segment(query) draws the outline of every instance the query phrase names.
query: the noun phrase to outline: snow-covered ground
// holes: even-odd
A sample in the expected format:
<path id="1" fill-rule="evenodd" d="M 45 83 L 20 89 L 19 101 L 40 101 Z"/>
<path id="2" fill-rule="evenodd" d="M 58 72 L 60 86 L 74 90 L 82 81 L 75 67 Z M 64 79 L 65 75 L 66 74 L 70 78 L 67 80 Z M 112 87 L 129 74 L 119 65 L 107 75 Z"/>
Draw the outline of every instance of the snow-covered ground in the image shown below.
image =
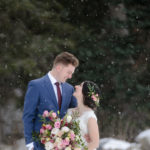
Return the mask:
<path id="1" fill-rule="evenodd" d="M 128 142 L 116 139 L 110 138 L 105 138 L 100 140 L 100 145 L 102 143 L 103 144 L 102 148 L 104 149 L 102 150 L 117 150 L 115 149 L 120 150 L 127 150 L 130 146 L 131 148 L 131 144 Z"/>
<path id="2" fill-rule="evenodd" d="M 100 139 L 100 145 L 98 150 L 150 150 L 150 129 L 148 129 L 142 132 L 138 135 L 137 136 L 135 139 L 135 143 L 130 143 L 126 141 L 121 140 L 112 138 L 106 138 Z"/>
<path id="3" fill-rule="evenodd" d="M 137 143 L 141 144 L 141 150 L 150 150 L 150 129 L 148 129 L 144 131 L 139 134 L 135 139 Z"/>
<path id="4" fill-rule="evenodd" d="M 27 150 L 25 146 L 25 140 L 24 139 L 20 139 L 18 140 L 12 145 L 5 145 L 0 143 L 0 150 Z"/>
<path id="5" fill-rule="evenodd" d="M 136 141 L 141 141 L 139 140 L 147 139 L 150 144 L 150 129 L 148 129 L 142 132 L 136 137 Z"/>

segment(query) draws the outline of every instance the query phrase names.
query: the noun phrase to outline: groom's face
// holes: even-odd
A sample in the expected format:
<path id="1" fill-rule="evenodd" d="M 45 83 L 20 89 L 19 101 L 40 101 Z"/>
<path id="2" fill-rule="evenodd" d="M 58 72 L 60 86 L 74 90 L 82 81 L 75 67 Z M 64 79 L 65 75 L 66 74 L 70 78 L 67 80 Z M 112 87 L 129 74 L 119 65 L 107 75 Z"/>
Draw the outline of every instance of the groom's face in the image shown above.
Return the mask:
<path id="1" fill-rule="evenodd" d="M 58 71 L 58 75 L 60 83 L 61 82 L 66 82 L 67 79 L 71 79 L 73 74 L 75 70 L 75 67 L 72 65 L 71 64 L 67 65 L 60 64 Z"/>

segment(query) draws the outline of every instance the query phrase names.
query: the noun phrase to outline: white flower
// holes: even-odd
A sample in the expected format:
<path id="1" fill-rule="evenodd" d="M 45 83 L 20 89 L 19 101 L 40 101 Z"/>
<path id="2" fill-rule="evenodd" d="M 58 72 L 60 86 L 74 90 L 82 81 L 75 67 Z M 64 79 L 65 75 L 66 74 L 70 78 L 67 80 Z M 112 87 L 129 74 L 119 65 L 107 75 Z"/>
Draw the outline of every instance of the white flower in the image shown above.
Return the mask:
<path id="1" fill-rule="evenodd" d="M 57 135 L 59 131 L 59 129 L 57 128 L 53 128 L 51 132 L 51 134 Z"/>
<path id="2" fill-rule="evenodd" d="M 61 130 L 64 132 L 69 132 L 70 129 L 68 127 L 64 126 L 64 128 L 63 126 Z"/>
<path id="3" fill-rule="evenodd" d="M 63 149 L 61 141 L 60 143 L 57 143 L 57 146 L 59 150 L 62 150 Z"/>
<path id="4" fill-rule="evenodd" d="M 76 135 L 75 138 L 77 141 L 80 139 L 78 135 Z"/>
<path id="5" fill-rule="evenodd" d="M 71 148 L 70 147 L 66 147 L 65 150 L 71 150 Z"/>
<path id="6" fill-rule="evenodd" d="M 72 130 L 69 131 L 71 132 L 69 133 L 74 134 L 74 131 Z"/>
<path id="7" fill-rule="evenodd" d="M 57 137 L 55 141 L 57 143 L 59 143 L 63 140 L 61 138 Z"/>
<path id="8" fill-rule="evenodd" d="M 68 141 L 70 141 L 68 136 L 67 138 L 66 136 L 65 140 Z"/>
<path id="9" fill-rule="evenodd" d="M 53 143 L 49 142 L 46 142 L 45 144 L 45 148 L 46 150 L 50 150 L 54 148 L 54 147 Z"/>
<path id="10" fill-rule="evenodd" d="M 56 144 L 59 150 L 63 149 L 62 144 L 62 139 L 58 137 L 57 137 L 55 141 L 55 146 Z"/>
<path id="11" fill-rule="evenodd" d="M 67 122 L 70 123 L 72 119 L 72 118 L 69 114 L 67 117 Z"/>

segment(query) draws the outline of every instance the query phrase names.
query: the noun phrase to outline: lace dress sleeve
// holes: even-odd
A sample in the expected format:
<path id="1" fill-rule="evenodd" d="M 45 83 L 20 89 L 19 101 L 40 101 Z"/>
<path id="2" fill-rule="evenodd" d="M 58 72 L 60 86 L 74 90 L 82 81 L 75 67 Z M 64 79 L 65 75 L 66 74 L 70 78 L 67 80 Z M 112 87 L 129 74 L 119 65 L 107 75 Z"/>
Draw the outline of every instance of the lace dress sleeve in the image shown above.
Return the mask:
<path id="1" fill-rule="evenodd" d="M 97 118 L 94 112 L 93 111 L 89 111 L 91 112 L 88 112 L 86 116 L 86 117 L 88 121 L 91 117 L 92 118 L 96 119 L 97 122 Z"/>

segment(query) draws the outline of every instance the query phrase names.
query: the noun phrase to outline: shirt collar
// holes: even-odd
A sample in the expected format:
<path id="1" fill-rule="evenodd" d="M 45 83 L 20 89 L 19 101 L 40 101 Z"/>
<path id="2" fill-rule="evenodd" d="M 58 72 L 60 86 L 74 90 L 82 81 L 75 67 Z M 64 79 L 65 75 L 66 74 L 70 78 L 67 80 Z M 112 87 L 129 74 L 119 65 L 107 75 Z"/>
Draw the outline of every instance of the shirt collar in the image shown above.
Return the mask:
<path id="1" fill-rule="evenodd" d="M 52 83 L 52 84 L 56 84 L 54 83 L 59 82 L 50 74 L 52 73 L 48 72 L 48 76 L 50 80 Z"/>

